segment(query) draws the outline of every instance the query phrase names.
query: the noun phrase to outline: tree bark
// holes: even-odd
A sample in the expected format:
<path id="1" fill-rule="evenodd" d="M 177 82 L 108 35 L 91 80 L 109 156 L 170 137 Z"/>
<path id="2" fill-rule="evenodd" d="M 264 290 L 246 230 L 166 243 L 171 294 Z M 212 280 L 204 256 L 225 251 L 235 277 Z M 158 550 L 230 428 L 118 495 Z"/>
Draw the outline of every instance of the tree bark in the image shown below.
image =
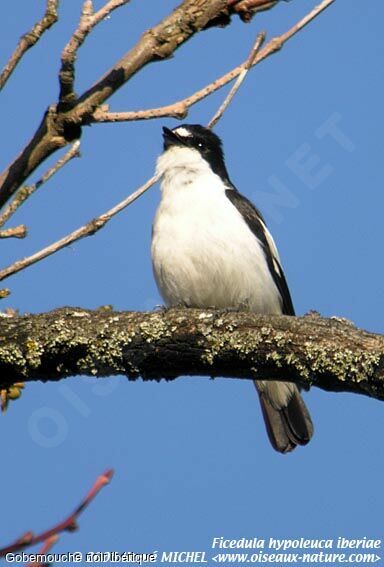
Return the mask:
<path id="1" fill-rule="evenodd" d="M 345 391 L 363 394 L 379 399 L 384 399 L 384 337 L 358 329 L 348 320 L 337 318 L 325 319 L 314 313 L 302 317 L 266 316 L 243 312 L 184 309 L 161 310 L 152 312 L 118 312 L 102 309 L 94 311 L 68 307 L 37 315 L 5 316 L 0 317 L 0 382 L 3 387 L 18 381 L 56 381 L 62 378 L 79 374 L 99 377 L 124 374 L 132 381 L 141 376 L 145 380 L 173 379 L 181 375 L 288 380 L 307 388 L 313 385 L 329 391 Z"/>

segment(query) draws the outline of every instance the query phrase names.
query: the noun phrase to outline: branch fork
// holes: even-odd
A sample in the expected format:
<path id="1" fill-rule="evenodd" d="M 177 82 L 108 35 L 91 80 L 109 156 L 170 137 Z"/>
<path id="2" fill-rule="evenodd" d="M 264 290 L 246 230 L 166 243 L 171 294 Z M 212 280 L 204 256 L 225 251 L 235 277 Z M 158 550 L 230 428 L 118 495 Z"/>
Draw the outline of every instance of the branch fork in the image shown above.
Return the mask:
<path id="1" fill-rule="evenodd" d="M 163 116 L 170 116 L 183 119 L 191 106 L 225 85 L 237 77 L 237 81 L 226 98 L 223 104 L 207 126 L 212 128 L 221 117 L 243 81 L 249 69 L 281 48 L 283 44 L 287 41 L 331 4 L 336 0 L 323 0 L 320 4 L 284 34 L 273 39 L 261 50 L 266 34 L 259 34 L 250 54 L 245 62 L 186 99 L 161 108 L 121 113 L 111 113 L 104 101 L 109 96 L 105 88 L 113 71 L 82 96 L 71 111 L 55 115 L 54 106 L 47 115 L 47 125 L 43 123 L 40 129 L 44 130 L 49 124 L 48 120 L 50 116 L 53 121 L 53 131 L 61 121 L 60 131 L 63 130 L 64 139 L 57 135 L 52 138 L 59 146 L 65 144 L 65 137 L 69 139 L 80 134 L 81 124 L 95 122 L 110 122 L 156 118 Z M 124 209 L 153 185 L 159 178 L 154 176 L 115 207 L 62 238 L 29 257 L 17 261 L 0 271 L 0 281 L 41 260 L 80 239 L 94 234 L 104 226 L 116 214 Z M 93 14 L 93 3 L 87 0 L 84 4 L 82 17 L 78 28 L 63 52 L 61 74 L 61 103 L 71 106 L 76 97 L 73 90 L 75 54 L 90 30 L 112 10 L 129 1 L 127 0 L 111 0 L 97 12 Z M 0 226 L 24 200 L 23 194 L 28 190 L 24 187 L 0 218 Z M 159 36 L 166 29 L 168 20 L 173 21 L 177 11 L 155 28 Z M 252 7 L 265 8 L 270 2 L 255 0 Z M 184 0 L 182 7 L 193 5 L 195 0 Z M 238 6 L 243 3 L 231 0 L 230 5 Z M 103 91 L 102 97 L 98 98 L 99 88 Z M 126 56 L 123 60 L 126 66 L 129 61 Z M 69 68 L 69 80 L 64 77 Z M 28 156 L 24 154 L 22 166 Z M 52 145 L 51 152 L 57 149 Z M 121 85 L 115 84 L 115 90 Z M 143 38 L 151 36 L 146 33 Z M 8 192 L 13 190 L 8 186 Z M 34 147 L 34 142 L 29 145 Z M 176 16 L 176 26 L 178 21 Z"/>

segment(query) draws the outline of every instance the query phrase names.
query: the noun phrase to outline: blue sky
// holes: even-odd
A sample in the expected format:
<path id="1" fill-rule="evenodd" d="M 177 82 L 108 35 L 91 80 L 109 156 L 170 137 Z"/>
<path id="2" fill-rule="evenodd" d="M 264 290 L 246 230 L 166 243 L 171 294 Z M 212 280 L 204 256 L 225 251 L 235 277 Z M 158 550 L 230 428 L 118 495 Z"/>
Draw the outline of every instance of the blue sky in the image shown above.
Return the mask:
<path id="1" fill-rule="evenodd" d="M 82 516 L 78 533 L 62 535 L 55 551 L 136 551 L 209 550 L 214 537 L 298 538 L 382 537 L 383 404 L 361 396 L 325 393 L 315 388 L 305 396 L 315 424 L 315 435 L 310 445 L 284 457 L 274 452 L 267 441 L 254 388 L 249 381 L 184 378 L 171 383 L 129 383 L 122 377 L 102 381 L 77 377 L 58 384 L 31 384 L 0 420 L 2 470 L 0 518 L 0 547 L 30 529 L 38 532 L 60 520 L 77 504 L 99 473 L 112 466 L 116 472 L 113 481 Z M 228 168 L 235 185 L 261 208 L 278 245 L 298 315 L 314 309 L 326 316 L 345 316 L 363 329 L 383 332 L 382 190 L 383 4 L 338 1 L 277 53 L 252 71 L 216 130 L 223 140 Z M 150 257 L 151 222 L 160 197 L 156 186 L 98 233 L 6 281 L 13 294 L 0 305 L 37 313 L 66 305 L 94 308 L 108 303 L 121 310 L 146 310 L 162 303 L 152 276 Z M 151 176 L 161 147 L 161 125 L 175 126 L 176 120 L 162 119 L 157 121 L 95 126 L 83 130 L 81 158 L 73 161 L 28 201 L 12 224 L 27 223 L 30 237 L 23 241 L 2 241 L 2 267 L 41 248 L 111 207 Z M 266 29 L 269 37 L 284 32 L 317 3 L 293 0 L 257 17 L 247 26 L 236 20 L 229 28 L 209 30 L 188 41 L 171 60 L 149 66 L 110 100 L 112 110 L 132 110 L 168 104 L 188 95 L 244 60 L 258 31 Z M 0 165 L 5 166 L 20 150 L 37 127 L 46 106 L 57 99 L 59 54 L 76 24 L 82 2 L 62 3 L 59 22 L 24 59 L 2 94 L 0 113 L 2 139 Z M 76 90 L 81 93 L 137 41 L 140 35 L 177 5 L 172 0 L 149 0 L 144 4 L 132 2 L 99 26 L 79 52 Z M 4 64 L 17 39 L 42 14 L 45 2 L 16 0 L 2 9 L 0 63 Z M 223 98 L 224 90 L 191 109 L 189 122 L 206 124 Z M 310 179 L 297 165 L 310 158 L 315 161 Z M 34 182 L 58 154 L 31 177 Z"/>

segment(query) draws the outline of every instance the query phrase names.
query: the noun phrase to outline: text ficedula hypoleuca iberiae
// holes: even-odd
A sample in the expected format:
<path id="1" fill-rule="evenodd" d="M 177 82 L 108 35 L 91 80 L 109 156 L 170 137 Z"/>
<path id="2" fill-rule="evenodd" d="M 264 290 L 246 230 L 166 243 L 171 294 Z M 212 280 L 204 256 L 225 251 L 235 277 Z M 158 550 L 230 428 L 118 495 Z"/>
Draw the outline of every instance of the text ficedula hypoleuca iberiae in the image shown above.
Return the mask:
<path id="1" fill-rule="evenodd" d="M 275 244 L 260 213 L 249 200 L 240 194 L 229 178 L 225 164 L 221 141 L 212 131 L 200 125 L 183 125 L 171 130 L 163 127 L 164 151 L 157 161 L 157 171 L 162 175 L 161 188 L 162 196 L 153 225 L 152 258 L 156 282 L 167 305 L 201 308 L 240 308 L 258 313 L 294 315 L 294 308 Z M 283 454 L 292 450 L 297 446 L 307 444 L 313 433 L 313 424 L 295 383 L 257 380 L 256 385 L 269 438 L 274 448 Z"/>

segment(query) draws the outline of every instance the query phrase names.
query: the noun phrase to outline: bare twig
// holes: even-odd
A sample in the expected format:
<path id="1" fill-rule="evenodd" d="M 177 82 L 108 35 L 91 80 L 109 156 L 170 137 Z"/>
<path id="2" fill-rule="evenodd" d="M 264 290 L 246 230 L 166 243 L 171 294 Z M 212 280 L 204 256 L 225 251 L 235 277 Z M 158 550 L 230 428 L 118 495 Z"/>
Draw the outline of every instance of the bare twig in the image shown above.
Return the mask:
<path id="1" fill-rule="evenodd" d="M 186 117 L 188 113 L 188 109 L 192 104 L 188 105 L 188 99 L 181 100 L 172 104 L 156 108 L 134 111 L 109 112 L 109 105 L 102 105 L 96 109 L 90 120 L 91 123 L 98 123 L 121 122 L 155 119 L 165 117 L 170 117 L 178 119 L 182 119 Z"/>
<path id="2" fill-rule="evenodd" d="M 37 182 L 29 186 L 22 187 L 16 194 L 12 202 L 11 202 L 0 216 L 0 227 L 4 225 L 15 212 L 25 201 L 32 194 L 72 159 L 80 156 L 80 141 L 76 140 L 72 145 L 62 158 L 61 158 L 50 168 L 47 171 Z"/>
<path id="3" fill-rule="evenodd" d="M 187 116 L 189 108 L 195 104 L 221 88 L 243 73 L 244 69 L 244 62 L 227 73 L 188 97 L 172 104 L 157 108 L 136 111 L 124 112 L 110 112 L 106 111 L 105 107 L 101 107 L 95 111 L 90 121 L 93 122 L 112 122 L 142 120 L 164 117 L 166 116 L 183 119 Z M 336 0 L 324 0 L 309 13 L 286 32 L 281 35 L 271 39 L 265 47 L 257 53 L 252 64 L 252 67 L 256 65 L 277 51 L 291 38 L 311 21 L 332 4 Z"/>
<path id="4" fill-rule="evenodd" d="M 47 0 L 45 13 L 42 19 L 34 25 L 32 29 L 21 37 L 16 48 L 0 74 L 0 90 L 3 88 L 26 51 L 36 44 L 45 31 L 46 31 L 58 20 L 58 12 L 57 14 L 59 0 Z"/>
<path id="5" fill-rule="evenodd" d="M 38 550 L 37 555 L 45 555 L 53 546 L 59 539 L 59 537 L 56 533 L 45 540 L 41 548 L 41 549 Z M 31 562 L 26 566 L 29 567 L 48 567 L 49 564 L 45 563 L 37 562 Z"/>
<path id="6" fill-rule="evenodd" d="M 52 528 L 38 535 L 34 535 L 32 532 L 28 532 L 9 546 L 0 549 L 0 557 L 4 557 L 8 553 L 13 553 L 38 543 L 45 542 L 54 536 L 64 531 L 73 531 L 77 529 L 77 521 L 78 517 L 81 513 L 90 503 L 104 486 L 109 483 L 113 475 L 113 469 L 107 471 L 98 477 L 90 491 L 74 512 L 63 521 Z"/>
<path id="7" fill-rule="evenodd" d="M 252 66 L 259 51 L 261 47 L 265 40 L 266 34 L 264 32 L 259 33 L 246 62 L 245 63 L 242 71 L 238 76 L 236 81 L 232 87 L 226 98 L 215 114 L 209 122 L 207 126 L 209 128 L 213 128 L 221 118 L 226 109 L 229 105 L 243 82 L 248 72 Z"/>
<path id="8" fill-rule="evenodd" d="M 0 231 L 0 239 L 13 237 L 14 238 L 25 238 L 27 235 L 27 229 L 25 225 L 18 225 L 18 226 L 3 230 Z"/>
<path id="9" fill-rule="evenodd" d="M 0 271 L 0 281 L 53 254 L 76 241 L 94 234 L 99 230 L 113 217 L 137 199 L 153 185 L 158 181 L 159 176 L 154 176 L 138 189 L 107 212 L 93 219 L 83 226 L 45 248 L 30 256 L 16 262 Z"/>
<path id="10" fill-rule="evenodd" d="M 82 12 L 79 24 L 63 51 L 61 57 L 61 68 L 59 74 L 60 91 L 59 100 L 61 105 L 73 105 L 76 99 L 74 90 L 75 72 L 75 62 L 78 50 L 94 27 L 108 16 L 111 12 L 125 4 L 131 0 L 110 0 L 99 10 L 95 14 L 93 11 L 93 4 L 92 0 L 85 0 L 83 5 Z"/>

